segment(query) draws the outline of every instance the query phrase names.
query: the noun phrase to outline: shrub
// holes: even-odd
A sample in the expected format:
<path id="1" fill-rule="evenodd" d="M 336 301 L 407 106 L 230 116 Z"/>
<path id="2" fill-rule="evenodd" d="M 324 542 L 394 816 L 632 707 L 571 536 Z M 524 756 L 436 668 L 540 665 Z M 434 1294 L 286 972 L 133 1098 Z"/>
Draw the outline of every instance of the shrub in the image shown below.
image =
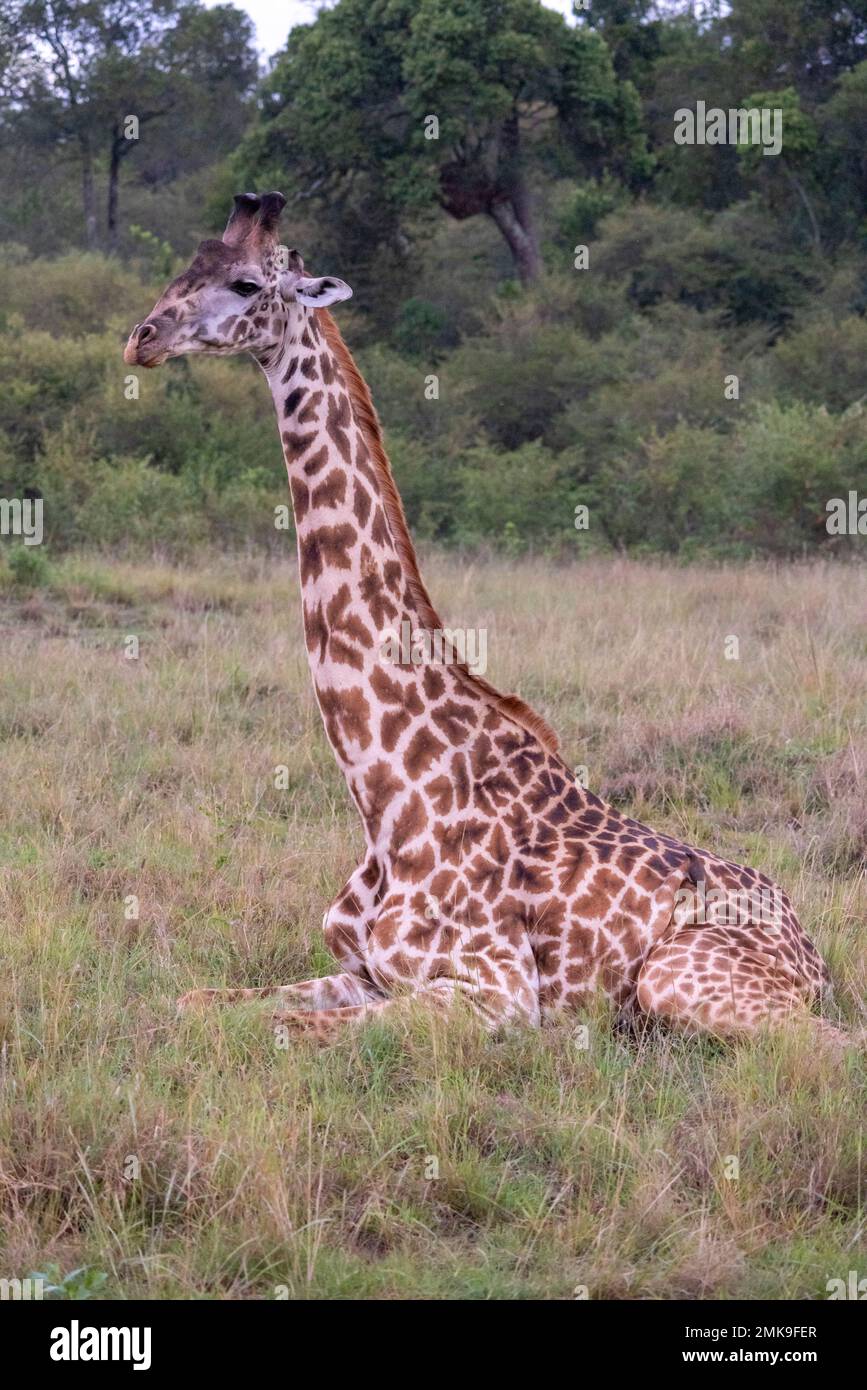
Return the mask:
<path id="1" fill-rule="evenodd" d="M 405 301 L 401 308 L 393 333 L 394 343 L 399 352 L 409 357 L 419 356 L 431 361 L 448 341 L 449 324 L 447 316 L 442 308 L 424 299 L 414 297 Z"/>
<path id="2" fill-rule="evenodd" d="M 47 557 L 42 547 L 21 545 L 10 549 L 7 560 L 8 570 L 15 585 L 23 588 L 34 589 L 44 587 L 50 580 L 51 568 Z"/>
<path id="3" fill-rule="evenodd" d="M 112 546 L 120 543 L 174 545 L 191 544 L 204 538 L 206 533 L 201 506 L 188 480 L 159 472 L 143 459 L 118 460 L 111 468 L 103 466 L 99 481 L 78 510 L 77 529 L 80 535 L 98 546 Z"/>
<path id="4" fill-rule="evenodd" d="M 653 433 L 641 443 L 637 455 L 618 456 L 602 467 L 583 496 L 610 542 L 619 547 L 676 552 L 687 542 L 718 550 L 729 548 L 735 502 L 726 480 L 727 440 L 712 430 L 693 427 L 682 422 L 664 436 Z"/>
<path id="5" fill-rule="evenodd" d="M 709 218 L 680 210 L 624 205 L 607 218 L 605 184 L 570 194 L 576 234 L 598 221 L 589 276 L 566 268 L 547 272 L 531 290 L 512 284 L 455 317 L 456 302 L 477 285 L 474 257 L 490 255 L 480 229 L 438 233 L 413 297 L 403 301 L 389 345 L 371 339 L 358 356 L 382 419 L 410 524 L 420 537 L 464 544 L 491 541 L 510 550 L 603 544 L 651 551 L 791 554 L 849 544 L 827 536 L 827 499 L 865 488 L 866 419 L 857 407 L 867 322 L 854 311 L 863 274 L 855 253 L 825 276 L 825 288 L 785 338 L 778 334 L 814 271 L 769 279 L 768 219 L 752 201 Z M 274 527 L 274 507 L 287 501 L 285 471 L 267 387 L 251 361 L 182 358 L 156 373 L 139 372 L 132 399 L 121 355 L 123 333 L 156 293 L 126 267 L 96 256 L 69 255 L 47 262 L 7 248 L 0 265 L 0 485 L 0 495 L 23 497 L 29 488 L 44 497 L 46 536 L 52 549 L 83 543 L 181 549 L 207 539 L 226 545 L 284 546 L 287 536 Z M 577 504 L 591 508 L 590 532 L 575 532 Z M 728 401 L 723 384 L 730 373 L 740 376 L 741 398 Z M 739 297 L 760 299 L 747 313 Z M 778 341 L 769 351 L 768 317 Z M 436 299 L 436 284 L 446 285 L 447 300 Z"/>
<path id="6" fill-rule="evenodd" d="M 77 338 L 98 333 L 115 324 L 128 330 L 157 297 L 159 286 L 143 286 L 138 276 L 118 260 L 91 253 L 72 252 L 53 259 L 3 255 L 0 259 L 0 301 L 4 315 L 20 316 L 30 329 L 46 331 L 56 338 Z"/>
<path id="7" fill-rule="evenodd" d="M 864 491 L 867 444 L 867 413 L 859 409 L 843 417 L 832 416 L 824 409 L 799 402 L 789 405 L 773 402 L 760 405 L 745 422 L 733 443 L 731 485 L 737 504 L 736 522 L 741 535 L 757 550 L 790 554 L 829 545 L 827 502 L 831 497 L 845 497 L 850 489 Z"/>
<path id="8" fill-rule="evenodd" d="M 505 543 L 514 551 L 533 545 L 555 549 L 575 541 L 574 508 L 577 501 L 564 474 L 564 464 L 537 441 L 510 452 L 501 452 L 486 446 L 477 446 L 468 450 L 458 472 L 460 499 L 456 510 L 455 535 L 460 541 L 477 541 L 486 537 Z"/>
<path id="9" fill-rule="evenodd" d="M 778 342 L 772 357 L 771 368 L 778 388 L 790 401 L 795 398 L 836 411 L 844 410 L 865 394 L 864 362 L 867 355 L 867 319 L 850 315 L 840 321 L 816 320 Z"/>

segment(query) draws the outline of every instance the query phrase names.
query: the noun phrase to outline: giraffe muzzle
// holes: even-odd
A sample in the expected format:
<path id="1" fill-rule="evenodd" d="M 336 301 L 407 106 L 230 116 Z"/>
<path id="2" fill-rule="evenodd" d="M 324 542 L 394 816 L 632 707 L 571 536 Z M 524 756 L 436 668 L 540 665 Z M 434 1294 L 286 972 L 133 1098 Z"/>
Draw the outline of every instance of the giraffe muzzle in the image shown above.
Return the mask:
<path id="1" fill-rule="evenodd" d="M 159 365 L 167 355 L 166 351 L 158 347 L 158 331 L 154 324 L 146 321 L 135 326 L 130 335 L 123 353 L 125 363 L 149 368 Z"/>

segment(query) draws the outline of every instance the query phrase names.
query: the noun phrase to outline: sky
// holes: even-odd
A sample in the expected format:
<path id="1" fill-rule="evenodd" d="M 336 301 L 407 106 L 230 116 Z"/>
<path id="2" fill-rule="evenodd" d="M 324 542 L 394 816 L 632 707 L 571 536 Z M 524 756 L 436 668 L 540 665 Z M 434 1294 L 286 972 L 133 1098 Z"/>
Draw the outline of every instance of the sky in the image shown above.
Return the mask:
<path id="1" fill-rule="evenodd" d="M 314 0 L 232 0 L 236 5 L 250 16 L 256 27 L 259 48 L 263 55 L 269 57 L 283 47 L 290 28 L 297 24 L 310 22 L 314 19 L 318 5 Z M 572 0 L 544 0 L 546 7 L 571 17 Z M 204 0 L 209 7 L 220 2 L 220 0 Z"/>

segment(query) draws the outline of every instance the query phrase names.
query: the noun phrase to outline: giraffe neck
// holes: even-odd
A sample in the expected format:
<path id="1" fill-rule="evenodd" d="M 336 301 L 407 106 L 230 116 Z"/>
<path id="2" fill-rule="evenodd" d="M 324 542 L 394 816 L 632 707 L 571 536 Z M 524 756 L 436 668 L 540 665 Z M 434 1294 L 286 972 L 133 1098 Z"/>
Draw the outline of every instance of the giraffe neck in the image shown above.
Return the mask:
<path id="1" fill-rule="evenodd" d="M 528 736 L 556 752 L 556 739 L 542 719 L 516 697 L 502 695 L 447 651 L 431 662 L 425 653 L 420 659 L 394 640 L 408 634 L 441 632 L 441 623 L 425 590 L 368 391 L 329 313 L 315 310 L 287 331 L 280 351 L 264 366 L 275 402 L 295 515 L 305 637 L 312 679 L 328 737 L 373 843 L 380 833 L 379 793 L 370 793 L 371 783 L 384 790 L 389 765 L 418 770 L 432 765 L 448 740 L 453 746 L 470 739 L 472 730 L 505 717 L 526 741 Z"/>
<path id="2" fill-rule="evenodd" d="M 398 499 L 390 476 L 373 457 L 369 432 L 352 397 L 346 370 L 355 370 L 332 321 L 324 332 L 321 312 L 311 312 L 294 333 L 289 330 L 281 352 L 266 369 L 276 408 L 295 515 L 304 630 L 313 684 L 330 743 L 353 792 L 367 765 L 393 750 L 410 715 L 423 713 L 428 683 L 395 661 L 392 635 L 428 628 L 431 612 L 414 560 L 395 535 L 388 513 Z"/>

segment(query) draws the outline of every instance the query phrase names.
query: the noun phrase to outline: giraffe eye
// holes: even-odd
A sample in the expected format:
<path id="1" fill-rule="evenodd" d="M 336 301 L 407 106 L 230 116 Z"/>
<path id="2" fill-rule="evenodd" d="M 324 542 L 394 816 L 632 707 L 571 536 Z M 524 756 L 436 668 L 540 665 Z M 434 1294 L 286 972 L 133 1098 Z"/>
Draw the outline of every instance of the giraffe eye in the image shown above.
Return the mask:
<path id="1" fill-rule="evenodd" d="M 258 283 L 247 280 L 238 280 L 233 282 L 229 285 L 229 289 L 233 292 L 243 297 L 250 297 L 258 292 L 261 288 Z"/>

